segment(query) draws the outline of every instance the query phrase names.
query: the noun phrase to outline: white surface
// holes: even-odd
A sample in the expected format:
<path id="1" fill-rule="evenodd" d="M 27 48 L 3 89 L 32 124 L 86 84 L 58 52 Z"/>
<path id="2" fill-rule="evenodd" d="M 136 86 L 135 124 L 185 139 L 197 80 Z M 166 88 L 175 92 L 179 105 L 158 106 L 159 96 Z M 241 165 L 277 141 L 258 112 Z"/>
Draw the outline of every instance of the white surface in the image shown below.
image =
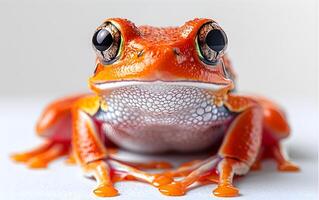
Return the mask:
<path id="1" fill-rule="evenodd" d="M 21 199 L 26 200 L 49 199 L 68 199 L 73 200 L 101 199 L 93 196 L 91 191 L 95 185 L 94 181 L 82 177 L 79 167 L 65 165 L 62 160 L 55 162 L 46 170 L 29 170 L 25 166 L 16 164 L 10 161 L 8 157 L 10 153 L 27 149 L 33 147 L 41 142 L 33 132 L 33 125 L 43 107 L 49 100 L 48 98 L 30 98 L 23 97 L 19 98 L 0 98 L 0 108 L 1 112 L 0 119 L 1 129 L 0 152 L 0 199 L 12 200 Z M 275 170 L 274 162 L 269 161 L 265 162 L 262 171 L 252 172 L 246 176 L 235 181 L 235 183 L 240 189 L 242 196 L 235 199 L 291 199 L 318 199 L 318 159 L 317 154 L 318 150 L 317 146 L 318 136 L 318 118 L 317 103 L 308 99 L 283 99 L 280 103 L 284 103 L 288 111 L 293 130 L 292 137 L 288 139 L 285 143 L 292 160 L 301 166 L 302 171 L 298 173 L 280 173 Z M 189 191 L 186 196 L 181 198 L 173 197 L 166 197 L 162 195 L 154 188 L 146 184 L 134 182 L 124 182 L 116 184 L 116 186 L 122 195 L 113 199 L 212 199 L 212 190 L 216 185 L 209 185 Z M 126 154 L 120 153 L 131 160 L 160 159 L 158 160 L 166 159 L 178 163 L 201 156 L 191 156 L 187 157 L 182 155 L 160 156 L 150 157 L 131 154 Z"/>
<path id="2" fill-rule="evenodd" d="M 317 28 L 317 0 L 215 0 L 92 0 L 88 1 L 74 0 L 0 0 L 0 22 L 1 26 L 0 39 L 0 83 L 0 90 L 3 95 L 7 94 L 68 93 L 74 91 L 81 91 L 87 89 L 86 79 L 94 72 L 94 55 L 91 45 L 91 38 L 95 29 L 105 18 L 114 17 L 125 17 L 140 25 L 145 24 L 157 26 L 180 26 L 186 21 L 198 17 L 209 17 L 217 20 L 227 33 L 229 41 L 228 51 L 239 77 L 240 89 L 262 93 L 271 98 L 283 93 L 290 95 L 295 94 L 302 96 L 316 95 L 318 89 L 317 82 L 318 65 L 316 61 L 318 54 L 317 40 L 318 35 Z"/>

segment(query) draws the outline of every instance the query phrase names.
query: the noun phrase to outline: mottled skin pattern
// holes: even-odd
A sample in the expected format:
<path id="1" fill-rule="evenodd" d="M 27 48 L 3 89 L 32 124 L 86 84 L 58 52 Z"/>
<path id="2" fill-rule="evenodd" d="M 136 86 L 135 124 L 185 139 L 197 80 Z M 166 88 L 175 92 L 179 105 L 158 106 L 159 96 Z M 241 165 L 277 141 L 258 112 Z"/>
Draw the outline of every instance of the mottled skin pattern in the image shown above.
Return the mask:
<path id="1" fill-rule="evenodd" d="M 209 19 L 197 19 L 187 22 L 183 26 L 174 28 L 158 28 L 147 26 L 136 27 L 131 21 L 115 18 L 105 20 L 115 26 L 121 33 L 121 48 L 116 58 L 112 62 L 106 63 L 97 58 L 95 71 L 88 84 L 95 94 L 86 94 L 68 97 L 55 101 L 46 108 L 35 127 L 38 133 L 46 138 L 46 143 L 30 151 L 13 155 L 14 160 L 25 163 L 32 168 L 46 167 L 48 163 L 63 155 L 70 155 L 70 161 L 73 157 L 87 175 L 93 176 L 99 184 L 93 192 L 99 196 L 115 196 L 119 193 L 114 187 L 113 182 L 129 179 L 146 182 L 158 188 L 164 195 L 183 195 L 194 182 L 203 184 L 213 182 L 218 183 L 213 195 L 226 197 L 237 196 L 239 191 L 233 184 L 233 175 L 244 175 L 251 169 L 260 168 L 260 160 L 267 157 L 274 158 L 280 171 L 297 171 L 298 167 L 286 159 L 282 154 L 280 143 L 281 139 L 288 137 L 290 130 L 284 114 L 278 106 L 269 100 L 260 97 L 239 95 L 234 92 L 235 74 L 226 55 L 222 56 L 217 64 L 211 65 L 200 58 L 195 42 L 199 29 L 205 24 L 213 22 Z M 215 155 L 205 160 L 190 162 L 176 169 L 165 170 L 158 174 L 152 174 L 142 170 L 143 169 L 171 167 L 167 162 L 133 163 L 115 159 L 110 153 L 109 143 L 111 142 L 122 148 L 140 152 L 154 153 L 170 151 L 189 152 L 219 148 Z M 179 176 L 184 176 L 179 182 L 173 179 Z"/>

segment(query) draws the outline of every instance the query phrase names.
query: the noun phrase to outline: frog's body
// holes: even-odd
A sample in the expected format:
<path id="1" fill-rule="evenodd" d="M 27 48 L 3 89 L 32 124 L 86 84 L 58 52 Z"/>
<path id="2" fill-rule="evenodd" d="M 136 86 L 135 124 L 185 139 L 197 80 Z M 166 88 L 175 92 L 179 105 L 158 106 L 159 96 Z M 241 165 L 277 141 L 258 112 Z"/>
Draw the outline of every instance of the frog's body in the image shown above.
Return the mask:
<path id="1" fill-rule="evenodd" d="M 199 151 L 207 148 L 219 141 L 226 127 L 221 127 L 231 120 L 233 115 L 226 107 L 214 105 L 214 96 L 205 90 L 190 86 L 186 86 L 168 85 L 164 83 L 150 84 L 146 84 L 141 85 L 124 87 L 113 91 L 110 95 L 102 97 L 108 106 L 106 111 L 101 110 L 96 114 L 95 118 L 103 123 L 102 126 L 107 137 L 120 147 L 135 151 L 147 153 L 157 153 L 169 151 L 190 152 Z"/>
<path id="2" fill-rule="evenodd" d="M 92 175 L 98 182 L 98 188 L 93 191 L 97 196 L 114 196 L 118 194 L 112 183 L 116 180 L 134 179 L 149 183 L 159 188 L 162 193 L 168 195 L 183 195 L 194 182 L 217 182 L 218 186 L 213 193 L 218 196 L 235 196 L 240 193 L 232 184 L 233 175 L 242 175 L 248 172 L 251 167 L 257 168 L 261 159 L 265 157 L 272 157 L 277 161 L 279 169 L 285 171 L 295 171 L 299 168 L 287 160 L 281 153 L 280 140 L 289 136 L 290 129 L 284 114 L 278 106 L 270 101 L 260 97 L 239 95 L 234 92 L 234 82 L 235 76 L 230 63 L 224 52 L 227 45 L 227 39 L 225 34 L 216 22 L 209 19 L 196 19 L 176 28 L 160 28 L 145 26 L 137 27 L 126 19 L 107 19 L 96 31 L 92 40 L 94 48 L 97 54 L 96 69 L 89 82 L 90 87 L 97 94 L 84 94 L 57 100 L 47 107 L 37 124 L 37 132 L 47 138 L 47 143 L 31 151 L 14 155 L 13 160 L 24 162 L 29 166 L 35 168 L 43 167 L 56 158 L 73 152 L 76 161 L 88 175 Z M 157 153 L 169 151 L 188 152 L 217 149 L 216 155 L 205 160 L 193 162 L 176 169 L 168 170 L 158 174 L 150 174 L 138 169 L 145 168 L 164 168 L 169 166 L 166 162 L 139 163 L 120 161 L 111 156 L 109 147 L 110 141 L 119 147 L 138 152 L 149 153 Z M 173 181 L 176 176 L 186 176 L 180 181 Z"/>

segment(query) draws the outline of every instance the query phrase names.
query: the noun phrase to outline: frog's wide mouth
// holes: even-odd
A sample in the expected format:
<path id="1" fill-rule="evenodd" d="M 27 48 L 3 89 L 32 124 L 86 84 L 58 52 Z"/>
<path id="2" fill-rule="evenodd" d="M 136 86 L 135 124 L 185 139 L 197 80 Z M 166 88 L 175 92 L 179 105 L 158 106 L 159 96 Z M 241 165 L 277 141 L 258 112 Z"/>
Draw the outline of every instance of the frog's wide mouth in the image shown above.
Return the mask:
<path id="1" fill-rule="evenodd" d="M 224 84 L 208 83 L 204 82 L 188 81 L 163 81 L 159 80 L 151 81 L 140 81 L 133 80 L 129 81 L 119 81 L 109 82 L 92 83 L 91 86 L 93 90 L 103 91 L 107 91 L 130 86 L 152 86 L 156 85 L 161 86 L 176 86 L 193 87 L 207 90 L 212 91 L 217 91 L 228 88 L 230 89 L 232 85 Z"/>

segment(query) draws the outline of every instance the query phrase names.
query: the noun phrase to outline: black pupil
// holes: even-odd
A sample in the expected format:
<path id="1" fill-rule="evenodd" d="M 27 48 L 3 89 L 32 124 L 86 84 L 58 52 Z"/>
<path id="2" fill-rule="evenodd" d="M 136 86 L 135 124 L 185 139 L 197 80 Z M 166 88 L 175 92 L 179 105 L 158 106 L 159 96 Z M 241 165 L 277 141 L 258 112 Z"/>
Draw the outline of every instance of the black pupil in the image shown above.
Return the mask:
<path id="1" fill-rule="evenodd" d="M 225 42 L 226 44 L 225 38 L 223 34 L 220 30 L 214 29 L 215 30 L 211 30 L 207 35 L 205 41 L 209 48 L 217 52 L 220 52 L 225 46 Z"/>
<path id="2" fill-rule="evenodd" d="M 112 44 L 113 42 L 113 38 L 111 34 L 108 30 L 104 29 L 103 29 L 96 31 L 93 37 L 92 41 L 96 49 L 100 51 L 104 51 L 108 49 Z"/>

